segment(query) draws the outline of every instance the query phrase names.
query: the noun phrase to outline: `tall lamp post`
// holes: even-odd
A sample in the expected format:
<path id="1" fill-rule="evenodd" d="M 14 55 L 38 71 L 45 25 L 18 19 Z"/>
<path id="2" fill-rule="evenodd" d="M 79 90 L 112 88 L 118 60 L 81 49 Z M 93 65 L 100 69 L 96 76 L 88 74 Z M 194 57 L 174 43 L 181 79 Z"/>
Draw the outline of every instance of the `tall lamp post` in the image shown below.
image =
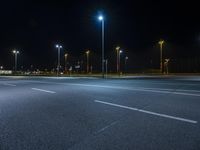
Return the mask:
<path id="1" fill-rule="evenodd" d="M 161 40 L 158 42 L 160 46 L 160 72 L 163 73 L 163 48 L 164 40 Z"/>
<path id="2" fill-rule="evenodd" d="M 106 68 L 106 79 L 108 75 L 108 59 L 105 60 Z"/>
<path id="3" fill-rule="evenodd" d="M 86 51 L 87 61 L 87 74 L 89 71 L 89 55 L 90 51 L 88 50 Z"/>
<path id="4" fill-rule="evenodd" d="M 116 62 L 117 69 L 117 73 L 119 73 L 119 55 L 120 47 L 118 46 L 116 47 L 117 57 L 117 64 Z"/>
<path id="5" fill-rule="evenodd" d="M 15 56 L 15 73 L 17 70 L 17 56 L 19 53 L 19 51 L 15 50 L 12 51 Z"/>
<path id="6" fill-rule="evenodd" d="M 165 73 L 168 74 L 169 72 L 168 64 L 169 64 L 170 59 L 165 59 L 164 65 L 165 67 Z"/>
<path id="7" fill-rule="evenodd" d="M 127 70 L 126 64 L 127 66 L 128 56 L 126 56 L 125 58 L 125 62 L 124 66 L 125 64 L 124 69 L 125 69 L 124 72 L 125 74 Z"/>
<path id="8" fill-rule="evenodd" d="M 124 51 L 120 50 L 119 51 L 119 61 L 118 59 L 119 65 L 119 75 L 121 70 L 120 69 L 121 62 L 120 64 L 120 61 L 121 59 L 120 54 Z"/>
<path id="9" fill-rule="evenodd" d="M 66 52 L 64 56 L 65 58 L 65 73 L 67 70 L 67 58 L 68 54 Z"/>
<path id="10" fill-rule="evenodd" d="M 98 18 L 102 23 L 102 78 L 104 78 L 104 18 L 101 14 Z"/>
<path id="11" fill-rule="evenodd" d="M 58 50 L 58 57 L 57 70 L 57 77 L 59 75 L 60 65 L 60 50 L 62 47 L 62 46 L 57 44 L 56 47 Z"/>

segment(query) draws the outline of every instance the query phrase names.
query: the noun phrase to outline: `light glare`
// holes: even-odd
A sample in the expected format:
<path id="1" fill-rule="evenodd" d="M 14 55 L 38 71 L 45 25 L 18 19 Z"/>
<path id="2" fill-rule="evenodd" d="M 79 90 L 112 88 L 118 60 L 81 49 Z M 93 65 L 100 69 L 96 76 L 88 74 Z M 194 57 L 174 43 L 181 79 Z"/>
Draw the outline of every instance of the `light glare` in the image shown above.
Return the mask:
<path id="1" fill-rule="evenodd" d="M 103 16 L 99 16 L 98 20 L 99 19 L 101 21 L 104 19 Z"/>
<path id="2" fill-rule="evenodd" d="M 116 50 L 119 50 L 121 48 L 118 46 L 117 45 Z"/>
<path id="3" fill-rule="evenodd" d="M 57 48 L 62 48 L 62 46 L 57 44 L 56 47 Z"/>

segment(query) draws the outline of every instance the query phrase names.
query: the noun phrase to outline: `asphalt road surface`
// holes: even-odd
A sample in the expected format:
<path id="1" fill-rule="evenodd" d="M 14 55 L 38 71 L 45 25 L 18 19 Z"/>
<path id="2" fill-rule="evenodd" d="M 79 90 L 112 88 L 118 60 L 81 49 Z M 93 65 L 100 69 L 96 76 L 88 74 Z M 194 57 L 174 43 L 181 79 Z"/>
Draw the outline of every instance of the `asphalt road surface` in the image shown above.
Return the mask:
<path id="1" fill-rule="evenodd" d="M 145 77 L 121 79 L 76 78 L 66 78 L 24 77 L 0 77 L 0 150 L 200 150 L 200 77 Z"/>

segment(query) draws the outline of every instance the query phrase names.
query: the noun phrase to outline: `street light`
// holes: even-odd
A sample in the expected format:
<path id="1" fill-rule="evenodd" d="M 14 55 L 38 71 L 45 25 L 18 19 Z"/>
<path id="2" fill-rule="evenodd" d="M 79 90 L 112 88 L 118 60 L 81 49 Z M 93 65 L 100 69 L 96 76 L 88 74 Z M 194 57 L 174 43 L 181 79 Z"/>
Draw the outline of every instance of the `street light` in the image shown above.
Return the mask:
<path id="1" fill-rule="evenodd" d="M 119 46 L 116 47 L 117 57 L 117 73 L 121 72 L 120 71 L 120 54 L 122 53 L 122 49 L 121 51 Z"/>
<path id="2" fill-rule="evenodd" d="M 117 56 L 117 60 L 116 58 L 117 62 L 116 64 L 117 68 L 117 74 L 119 71 L 119 53 L 120 47 L 118 45 L 116 48 Z"/>
<path id="3" fill-rule="evenodd" d="M 87 74 L 89 71 L 89 55 L 90 51 L 88 50 L 86 51 L 87 61 Z"/>
<path id="4" fill-rule="evenodd" d="M 160 72 L 163 73 L 163 58 L 162 54 L 163 52 L 163 48 L 164 40 L 161 40 L 158 42 L 160 46 Z"/>
<path id="5" fill-rule="evenodd" d="M 65 73 L 67 70 L 67 58 L 68 54 L 66 52 L 64 56 L 65 58 Z"/>
<path id="6" fill-rule="evenodd" d="M 100 22 L 101 20 L 102 23 L 102 78 L 104 78 L 104 18 L 101 14 L 98 18 Z"/>
<path id="7" fill-rule="evenodd" d="M 127 67 L 126 67 L 128 59 L 128 56 L 126 56 L 125 59 L 125 64 L 124 69 L 125 67 L 124 73 L 126 73 Z"/>
<path id="8" fill-rule="evenodd" d="M 119 74 L 120 72 L 120 58 L 121 60 L 120 55 L 123 51 L 121 49 L 119 52 L 119 62 L 118 60 L 119 64 Z"/>
<path id="9" fill-rule="evenodd" d="M 104 19 L 103 16 L 99 16 L 99 18 L 98 18 L 100 21 Z"/>
<path id="10" fill-rule="evenodd" d="M 60 63 L 60 50 L 62 47 L 62 46 L 57 44 L 56 47 L 58 50 L 58 58 L 57 71 L 57 77 L 59 75 Z"/>
<path id="11" fill-rule="evenodd" d="M 164 72 L 167 74 L 169 73 L 168 64 L 169 64 L 170 59 L 165 59 L 164 66 L 165 66 L 165 71 Z M 165 71 L 166 71 L 166 72 Z"/>
<path id="12" fill-rule="evenodd" d="M 15 50 L 12 51 L 15 56 L 15 73 L 17 70 L 17 56 L 19 53 L 19 51 Z"/>
<path id="13" fill-rule="evenodd" d="M 108 59 L 105 60 L 106 68 L 106 77 L 107 79 L 108 71 Z"/>

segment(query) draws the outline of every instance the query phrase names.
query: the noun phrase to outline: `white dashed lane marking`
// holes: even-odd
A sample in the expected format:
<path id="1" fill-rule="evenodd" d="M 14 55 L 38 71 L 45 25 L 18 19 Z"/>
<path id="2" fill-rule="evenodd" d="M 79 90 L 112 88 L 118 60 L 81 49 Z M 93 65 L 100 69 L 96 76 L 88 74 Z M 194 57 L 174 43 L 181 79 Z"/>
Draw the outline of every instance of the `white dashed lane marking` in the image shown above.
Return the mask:
<path id="1" fill-rule="evenodd" d="M 179 117 L 172 116 L 165 114 L 158 113 L 145 110 L 131 107 L 127 106 L 125 106 L 117 104 L 107 102 L 96 100 L 94 101 L 97 103 L 99 103 L 112 106 L 121 108 L 131 110 L 140 112 L 152 115 L 161 117 L 171 119 L 180 121 L 189 123 L 196 124 L 197 122 L 198 121 L 183 118 Z"/>
<path id="2" fill-rule="evenodd" d="M 57 92 L 47 90 L 35 88 L 32 88 L 32 90 L 43 92 L 54 94 Z"/>
<path id="3" fill-rule="evenodd" d="M 6 86 L 13 86 L 13 87 L 17 85 L 6 83 L 2 84 Z"/>

